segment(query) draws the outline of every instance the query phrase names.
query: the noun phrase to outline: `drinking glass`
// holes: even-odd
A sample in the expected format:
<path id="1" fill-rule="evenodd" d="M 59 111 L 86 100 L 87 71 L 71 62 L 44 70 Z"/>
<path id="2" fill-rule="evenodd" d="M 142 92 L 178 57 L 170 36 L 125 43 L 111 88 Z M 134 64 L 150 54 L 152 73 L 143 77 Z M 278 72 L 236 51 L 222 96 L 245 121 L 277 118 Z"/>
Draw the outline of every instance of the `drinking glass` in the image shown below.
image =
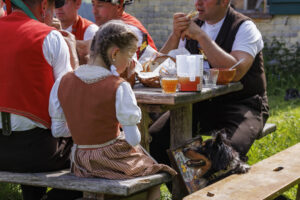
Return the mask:
<path id="1" fill-rule="evenodd" d="M 210 68 L 212 69 L 205 69 L 203 73 L 204 82 L 204 86 L 210 88 L 215 87 L 216 85 L 216 83 L 218 78 L 219 70 L 217 69 Z"/>

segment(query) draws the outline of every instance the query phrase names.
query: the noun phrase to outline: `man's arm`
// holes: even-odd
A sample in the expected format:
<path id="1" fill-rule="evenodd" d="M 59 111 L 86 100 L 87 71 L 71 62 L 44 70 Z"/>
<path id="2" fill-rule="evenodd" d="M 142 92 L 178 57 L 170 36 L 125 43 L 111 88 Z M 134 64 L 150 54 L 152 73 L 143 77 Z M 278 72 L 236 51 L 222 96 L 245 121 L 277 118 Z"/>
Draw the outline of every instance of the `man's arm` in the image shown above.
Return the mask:
<path id="1" fill-rule="evenodd" d="M 254 58 L 249 54 L 243 51 L 232 51 L 231 53 L 227 53 L 212 40 L 198 25 L 193 22 L 191 22 L 190 27 L 189 25 L 188 29 L 183 32 L 182 37 L 187 37 L 198 41 L 198 42 L 201 46 L 209 62 L 212 67 L 219 67 L 228 68 L 230 67 L 240 60 L 244 58 L 244 61 L 236 67 L 237 72 L 234 81 L 239 81 L 247 72 L 251 66 L 254 60 Z"/>
<path id="2" fill-rule="evenodd" d="M 175 13 L 173 17 L 173 31 L 169 37 L 167 41 L 161 49 L 160 52 L 166 54 L 170 51 L 178 48 L 178 46 L 182 32 L 188 28 L 190 23 L 190 20 L 187 16 L 186 18 L 186 14 L 182 13 Z"/>

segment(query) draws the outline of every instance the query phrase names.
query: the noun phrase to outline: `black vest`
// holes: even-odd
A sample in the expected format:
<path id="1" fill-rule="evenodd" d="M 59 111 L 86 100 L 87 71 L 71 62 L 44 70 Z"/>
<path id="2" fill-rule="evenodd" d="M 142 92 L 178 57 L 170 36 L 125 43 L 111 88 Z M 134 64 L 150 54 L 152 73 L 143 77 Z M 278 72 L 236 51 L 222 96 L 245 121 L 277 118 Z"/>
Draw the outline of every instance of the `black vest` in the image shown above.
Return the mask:
<path id="1" fill-rule="evenodd" d="M 241 80 L 240 80 L 244 87 L 243 90 L 220 97 L 223 99 L 240 99 L 247 98 L 253 96 L 257 94 L 261 96 L 266 95 L 266 81 L 264 69 L 263 57 L 262 52 L 259 52 L 255 58 L 253 63 L 249 70 Z M 243 22 L 247 20 L 251 20 L 251 19 L 237 12 L 233 9 L 229 8 L 222 26 L 215 41 L 222 49 L 228 53 L 231 53 L 233 43 L 235 39 L 236 34 L 240 26 Z M 187 40 L 186 44 L 186 48 L 189 50 L 191 54 L 199 54 L 198 41 L 192 40 Z M 204 22 L 198 19 L 195 21 L 197 25 L 202 26 Z"/>

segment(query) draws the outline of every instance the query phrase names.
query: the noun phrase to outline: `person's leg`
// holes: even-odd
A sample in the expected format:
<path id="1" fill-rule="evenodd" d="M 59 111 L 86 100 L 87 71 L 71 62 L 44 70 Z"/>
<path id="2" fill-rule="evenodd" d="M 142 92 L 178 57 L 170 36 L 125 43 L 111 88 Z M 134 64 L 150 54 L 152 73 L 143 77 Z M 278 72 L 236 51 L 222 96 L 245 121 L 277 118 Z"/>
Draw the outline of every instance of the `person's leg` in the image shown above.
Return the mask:
<path id="1" fill-rule="evenodd" d="M 232 145 L 240 154 L 242 158 L 245 157 L 248 151 L 260 132 L 261 132 L 266 121 L 268 117 L 268 113 L 267 98 L 264 99 L 257 95 L 252 97 L 238 101 L 234 100 L 228 101 L 221 101 L 221 98 L 216 100 L 201 102 L 197 104 L 193 108 L 193 132 L 199 131 L 201 135 L 202 134 L 212 133 L 214 131 L 218 131 L 225 128 L 226 130 L 227 136 L 230 140 Z M 196 128 L 195 123 L 197 126 Z"/>
<path id="2" fill-rule="evenodd" d="M 149 131 L 150 136 L 151 134 L 152 140 L 150 144 L 150 153 L 153 158 L 159 163 L 162 163 L 170 166 L 170 161 L 168 156 L 166 152 L 166 150 L 170 148 L 170 111 L 166 112 L 162 115 L 150 126 Z"/>
<path id="3" fill-rule="evenodd" d="M 160 185 L 156 186 L 155 186 L 148 190 L 147 199 L 148 200 L 160 200 L 160 194 L 161 196 L 160 189 Z"/>
<path id="4" fill-rule="evenodd" d="M 41 199 L 46 192 L 46 188 L 44 187 L 37 187 L 25 185 L 21 185 L 23 200 L 41 200 Z"/>
<path id="5" fill-rule="evenodd" d="M 38 128 L 27 131 L 13 132 L 11 136 L 3 136 L 0 130 L 0 152 L 6 152 L 0 154 L 0 160 L 5 161 L 0 166 L 0 170 L 3 170 L 17 172 L 41 172 L 52 171 L 69 168 L 70 163 L 69 159 L 70 151 L 72 144 L 71 138 L 67 139 L 61 139 L 53 138 L 50 130 Z M 22 191 L 24 187 L 24 195 L 26 199 L 34 199 L 41 194 L 42 189 L 38 187 L 34 189 L 34 186 L 27 187 L 22 186 Z M 69 194 L 70 191 L 65 191 Z M 76 190 L 75 193 L 79 193 Z"/>
<path id="6" fill-rule="evenodd" d="M 225 128 L 227 133 L 227 137 L 230 139 L 232 147 L 240 153 L 241 158 L 245 157 L 251 146 L 263 128 L 268 116 L 268 108 L 260 96 L 257 95 L 252 97 L 238 101 L 235 101 L 231 103 L 222 103 L 222 112 L 220 115 L 222 119 L 217 122 L 219 123 L 215 125 L 218 129 Z"/>

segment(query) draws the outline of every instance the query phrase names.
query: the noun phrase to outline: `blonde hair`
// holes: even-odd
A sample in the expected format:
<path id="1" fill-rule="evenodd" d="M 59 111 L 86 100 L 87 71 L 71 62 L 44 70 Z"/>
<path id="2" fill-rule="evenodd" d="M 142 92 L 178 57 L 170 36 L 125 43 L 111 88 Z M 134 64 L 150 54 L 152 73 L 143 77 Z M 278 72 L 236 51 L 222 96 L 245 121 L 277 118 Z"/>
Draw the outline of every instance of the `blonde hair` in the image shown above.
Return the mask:
<path id="1" fill-rule="evenodd" d="M 107 52 L 108 49 L 113 46 L 117 46 L 120 50 L 124 50 L 130 46 L 134 41 L 138 41 L 137 37 L 134 33 L 130 28 L 129 28 L 130 27 L 120 20 L 112 20 L 108 22 L 99 27 L 99 29 L 95 35 L 92 42 L 91 47 L 91 56 L 90 54 L 91 59 L 95 59 L 99 54 L 106 65 L 106 67 L 110 67 L 111 63 L 111 62 L 108 57 Z"/>

